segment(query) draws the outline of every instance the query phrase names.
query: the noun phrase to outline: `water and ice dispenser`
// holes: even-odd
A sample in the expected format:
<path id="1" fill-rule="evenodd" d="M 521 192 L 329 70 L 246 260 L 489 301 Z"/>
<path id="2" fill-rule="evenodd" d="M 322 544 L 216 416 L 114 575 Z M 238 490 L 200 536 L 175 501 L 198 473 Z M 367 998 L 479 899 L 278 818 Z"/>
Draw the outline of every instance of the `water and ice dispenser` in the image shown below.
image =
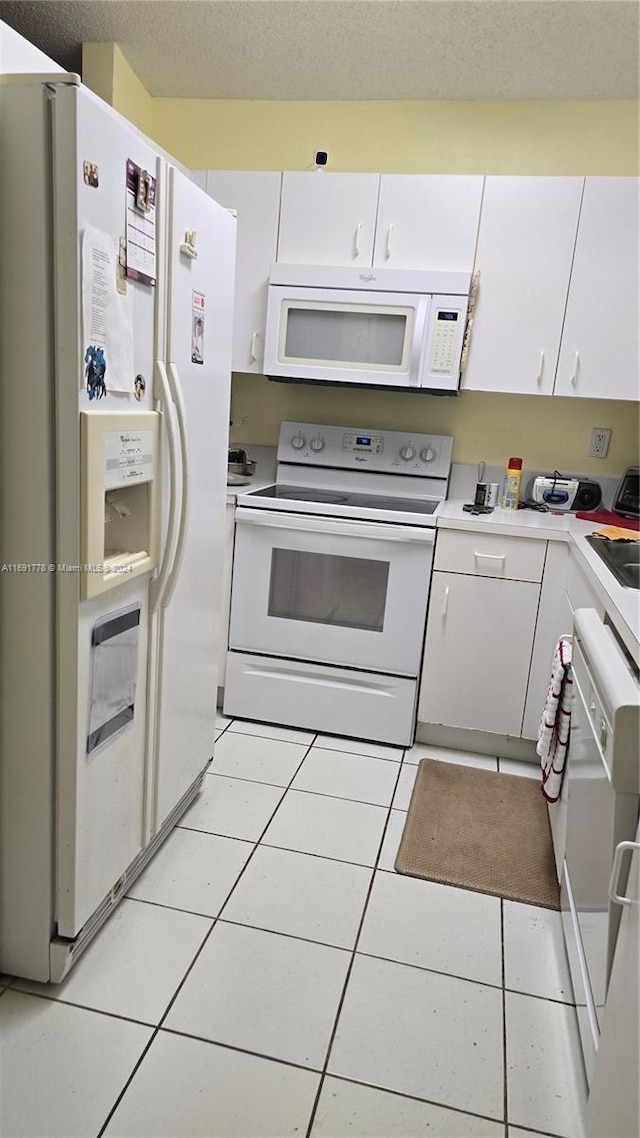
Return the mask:
<path id="1" fill-rule="evenodd" d="M 85 599 L 99 595 L 119 584 L 153 570 L 157 563 L 158 517 L 158 497 L 160 490 L 159 412 L 140 412 L 128 413 L 92 411 L 81 413 L 82 507 L 82 553 L 81 596 Z"/>

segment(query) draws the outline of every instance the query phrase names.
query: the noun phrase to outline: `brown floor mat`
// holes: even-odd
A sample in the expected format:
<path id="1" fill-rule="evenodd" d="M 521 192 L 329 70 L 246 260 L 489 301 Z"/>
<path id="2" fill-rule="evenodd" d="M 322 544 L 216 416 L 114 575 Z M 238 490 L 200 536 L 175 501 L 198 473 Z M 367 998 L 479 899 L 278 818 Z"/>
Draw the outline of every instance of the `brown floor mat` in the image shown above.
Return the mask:
<path id="1" fill-rule="evenodd" d="M 395 863 L 396 872 L 551 909 L 560 909 L 560 903 L 547 804 L 536 779 L 493 772 L 431 759 L 420 761 L 406 822 Z"/>

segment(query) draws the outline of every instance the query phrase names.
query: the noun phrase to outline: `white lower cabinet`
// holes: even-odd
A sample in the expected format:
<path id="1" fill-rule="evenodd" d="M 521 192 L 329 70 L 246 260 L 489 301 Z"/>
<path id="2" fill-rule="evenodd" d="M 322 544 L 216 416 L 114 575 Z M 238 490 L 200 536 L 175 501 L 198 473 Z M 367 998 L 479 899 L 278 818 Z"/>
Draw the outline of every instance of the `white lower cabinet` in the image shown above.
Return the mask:
<path id="1" fill-rule="evenodd" d="M 450 572 L 434 571 L 432 582 L 418 713 L 420 722 L 488 732 L 519 737 L 521 732 L 540 591 L 540 583 Z"/>

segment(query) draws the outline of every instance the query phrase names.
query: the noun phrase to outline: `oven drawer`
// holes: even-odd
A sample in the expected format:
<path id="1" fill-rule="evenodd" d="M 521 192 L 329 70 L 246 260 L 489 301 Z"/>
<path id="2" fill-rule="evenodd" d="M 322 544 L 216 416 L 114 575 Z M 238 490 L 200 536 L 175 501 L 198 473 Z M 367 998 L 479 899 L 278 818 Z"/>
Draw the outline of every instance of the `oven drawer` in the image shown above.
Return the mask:
<path id="1" fill-rule="evenodd" d="M 350 737 L 369 739 L 400 746 L 408 746 L 412 744 L 417 685 L 415 680 L 384 676 L 347 669 L 229 651 L 227 661 L 223 714 Z"/>
<path id="2" fill-rule="evenodd" d="M 444 571 L 541 583 L 547 544 L 545 540 L 466 531 L 439 529 L 436 544 L 434 569 Z"/>

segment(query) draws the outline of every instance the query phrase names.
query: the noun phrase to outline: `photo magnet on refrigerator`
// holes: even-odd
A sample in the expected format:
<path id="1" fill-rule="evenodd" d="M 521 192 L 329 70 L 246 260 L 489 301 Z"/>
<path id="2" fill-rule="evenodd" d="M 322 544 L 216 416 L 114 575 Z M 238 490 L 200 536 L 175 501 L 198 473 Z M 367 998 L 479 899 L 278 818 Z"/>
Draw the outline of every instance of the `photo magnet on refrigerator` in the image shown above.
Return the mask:
<path id="1" fill-rule="evenodd" d="M 203 344 L 204 338 L 205 298 L 204 294 L 196 290 L 192 290 L 192 333 L 191 346 L 192 344 L 191 357 L 192 363 L 200 364 L 204 364 L 204 348 Z"/>
<path id="2" fill-rule="evenodd" d="M 99 188 L 99 167 L 95 164 L 85 160 L 83 163 L 83 177 L 86 185 L 92 188 Z"/>
<path id="3" fill-rule="evenodd" d="M 86 389 L 90 400 L 99 399 L 107 394 L 105 378 L 107 366 L 103 348 L 95 345 L 89 345 L 86 350 L 84 358 L 85 367 Z"/>

